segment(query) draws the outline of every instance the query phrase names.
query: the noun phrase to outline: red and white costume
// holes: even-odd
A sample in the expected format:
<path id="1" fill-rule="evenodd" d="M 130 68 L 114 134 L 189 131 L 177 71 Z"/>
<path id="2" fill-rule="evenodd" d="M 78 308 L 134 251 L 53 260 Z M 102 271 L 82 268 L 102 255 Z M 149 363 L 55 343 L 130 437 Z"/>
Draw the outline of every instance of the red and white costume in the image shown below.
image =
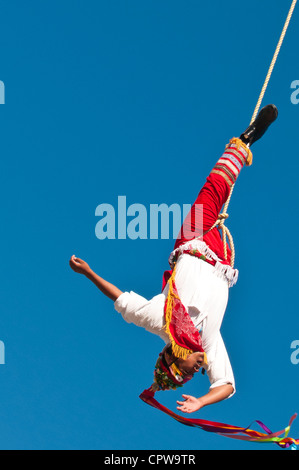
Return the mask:
<path id="1" fill-rule="evenodd" d="M 212 388 L 226 384 L 231 384 L 235 391 L 235 380 L 227 351 L 220 332 L 222 322 L 227 305 L 229 288 L 237 282 L 238 272 L 230 266 L 231 250 L 227 247 L 227 259 L 225 259 L 222 239 L 218 227 L 210 230 L 216 221 L 223 205 L 227 200 L 231 187 L 235 182 L 242 168 L 247 161 L 252 152 L 238 139 L 233 139 L 213 169 L 189 213 L 189 222 L 191 216 L 191 228 L 195 235 L 198 228 L 195 224 L 197 210 L 201 210 L 203 214 L 203 237 L 191 240 L 184 238 L 183 230 L 176 242 L 169 259 L 171 268 L 175 259 L 176 264 L 175 283 L 181 301 L 201 336 L 202 346 L 207 356 L 208 365 L 206 371 Z M 115 308 L 128 323 L 133 323 L 159 336 L 168 344 L 169 338 L 165 331 L 164 307 L 170 285 L 166 284 L 162 293 L 148 300 L 134 292 L 125 292 L 115 301 Z M 199 258 L 200 254 L 204 256 L 205 260 Z"/>

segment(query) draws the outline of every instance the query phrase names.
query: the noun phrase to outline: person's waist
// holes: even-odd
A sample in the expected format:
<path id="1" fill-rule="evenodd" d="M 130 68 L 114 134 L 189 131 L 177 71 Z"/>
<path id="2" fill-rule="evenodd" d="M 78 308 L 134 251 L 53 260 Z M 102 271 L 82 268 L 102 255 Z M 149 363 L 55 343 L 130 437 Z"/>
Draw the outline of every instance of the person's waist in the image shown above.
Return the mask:
<path id="1" fill-rule="evenodd" d="M 238 270 L 231 267 L 228 261 L 220 259 L 209 247 L 203 240 L 195 239 L 185 243 L 181 245 L 172 252 L 169 257 L 169 263 L 172 269 L 181 255 L 186 254 L 197 257 L 199 259 L 215 267 L 215 273 L 220 275 L 224 277 L 228 282 L 230 287 L 236 284 L 238 277 Z"/>

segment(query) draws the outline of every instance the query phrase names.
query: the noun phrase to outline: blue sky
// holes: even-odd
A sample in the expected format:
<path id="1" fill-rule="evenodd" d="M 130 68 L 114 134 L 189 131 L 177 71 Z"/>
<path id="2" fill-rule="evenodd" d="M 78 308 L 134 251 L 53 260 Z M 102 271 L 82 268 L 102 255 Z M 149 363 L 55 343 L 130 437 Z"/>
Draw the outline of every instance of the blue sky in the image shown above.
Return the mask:
<path id="1" fill-rule="evenodd" d="M 270 449 L 256 444 L 237 442 L 182 426 L 141 402 L 138 393 L 151 384 L 154 364 L 162 345 L 161 340 L 134 326 L 126 324 L 114 310 L 112 302 L 102 296 L 93 285 L 70 270 L 67 262 L 73 253 L 87 261 L 100 274 L 124 290 L 133 290 L 148 298 L 160 292 L 162 278 L 174 240 L 99 240 L 95 235 L 96 207 L 103 202 L 116 206 L 118 196 L 125 196 L 129 204 L 191 204 L 230 137 L 241 134 L 249 123 L 291 2 L 283 0 L 208 2 L 167 0 L 159 1 L 35 1 L 12 1 L 1 4 L 0 33 L 1 55 L 0 78 L 5 84 L 5 105 L 0 106 L 1 132 L 1 233 L 2 249 L 0 339 L 5 345 L 5 365 L 0 365 L 0 449 L 207 449 Z M 275 103 L 279 109 L 279 119 L 254 149 L 254 165 L 244 170 L 236 186 L 230 207 L 229 227 L 234 235 L 240 279 L 232 291 L 222 330 L 236 378 L 237 394 L 231 399 L 198 412 L 197 417 L 244 426 L 259 418 L 275 431 L 285 427 L 291 415 L 298 410 L 299 366 L 291 363 L 291 343 L 299 339 L 297 221 L 298 201 L 298 143 L 299 105 L 291 104 L 291 83 L 299 78 L 297 55 L 299 14 L 296 10 L 263 103 Z M 205 393 L 209 384 L 199 376 L 186 386 L 186 392 L 198 396 Z M 179 391 L 160 396 L 163 403 L 174 410 Z M 299 437 L 299 421 L 294 421 L 292 437 Z"/>

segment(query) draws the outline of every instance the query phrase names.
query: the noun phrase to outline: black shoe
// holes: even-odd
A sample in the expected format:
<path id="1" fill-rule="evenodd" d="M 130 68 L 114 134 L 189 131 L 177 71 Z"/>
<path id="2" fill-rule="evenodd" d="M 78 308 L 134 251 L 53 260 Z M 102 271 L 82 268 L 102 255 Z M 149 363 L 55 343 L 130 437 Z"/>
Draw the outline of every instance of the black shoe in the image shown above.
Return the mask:
<path id="1" fill-rule="evenodd" d="M 278 115 L 278 111 L 275 105 L 267 105 L 262 109 L 256 119 L 240 137 L 240 138 L 246 145 L 250 147 L 251 145 L 262 137 L 270 125 L 276 120 Z"/>

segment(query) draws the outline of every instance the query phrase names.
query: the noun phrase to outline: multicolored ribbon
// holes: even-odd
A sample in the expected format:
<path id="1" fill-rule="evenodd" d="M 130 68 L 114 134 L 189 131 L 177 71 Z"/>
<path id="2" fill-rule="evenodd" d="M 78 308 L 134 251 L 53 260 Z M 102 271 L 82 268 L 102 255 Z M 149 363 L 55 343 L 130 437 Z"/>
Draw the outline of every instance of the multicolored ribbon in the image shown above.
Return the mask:
<path id="1" fill-rule="evenodd" d="M 274 433 L 267 428 L 261 421 L 256 421 L 252 424 L 257 423 L 262 428 L 265 433 L 260 432 L 249 429 L 249 427 L 245 428 L 230 425 L 222 423 L 209 421 L 200 419 L 191 419 L 180 416 L 159 403 L 154 397 L 154 393 L 150 390 L 146 390 L 139 396 L 144 402 L 161 411 L 167 414 L 177 421 L 185 425 L 198 428 L 208 432 L 212 432 L 222 436 L 228 437 L 234 439 L 262 443 L 274 443 L 285 449 L 290 448 L 290 447 L 295 450 L 299 445 L 299 439 L 296 440 L 288 436 L 292 423 L 296 418 L 298 414 L 294 414 L 290 420 L 289 425 L 284 429 Z"/>

